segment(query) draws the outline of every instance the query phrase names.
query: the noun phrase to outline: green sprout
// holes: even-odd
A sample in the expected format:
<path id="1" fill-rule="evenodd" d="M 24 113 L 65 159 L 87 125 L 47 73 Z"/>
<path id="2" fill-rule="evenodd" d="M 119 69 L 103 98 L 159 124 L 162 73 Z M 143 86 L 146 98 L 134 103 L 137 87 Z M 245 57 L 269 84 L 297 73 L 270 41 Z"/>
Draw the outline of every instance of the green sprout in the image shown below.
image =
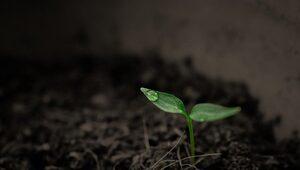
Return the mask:
<path id="1" fill-rule="evenodd" d="M 183 103 L 180 99 L 171 94 L 166 93 L 153 90 L 141 87 L 140 89 L 147 98 L 155 105 L 162 110 L 166 112 L 172 113 L 176 113 L 182 115 L 186 120 L 189 131 L 190 145 L 190 149 L 192 160 L 194 163 L 195 153 L 195 141 L 193 125 L 193 121 L 204 122 L 208 122 L 223 119 L 234 115 L 241 111 L 241 107 L 226 107 L 214 104 L 209 103 L 205 103 L 197 104 L 193 107 L 190 113 L 187 112 Z"/>

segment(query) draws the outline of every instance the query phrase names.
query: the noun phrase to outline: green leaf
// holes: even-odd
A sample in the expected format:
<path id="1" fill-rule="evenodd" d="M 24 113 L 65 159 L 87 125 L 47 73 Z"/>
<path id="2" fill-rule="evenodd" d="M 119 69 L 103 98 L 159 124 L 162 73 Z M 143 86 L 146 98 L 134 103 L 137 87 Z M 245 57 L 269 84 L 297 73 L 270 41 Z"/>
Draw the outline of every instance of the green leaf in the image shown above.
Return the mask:
<path id="1" fill-rule="evenodd" d="M 202 103 L 204 104 L 198 104 L 193 107 L 190 115 L 189 115 L 191 119 L 201 122 L 212 121 L 218 120 L 226 118 L 230 116 L 232 116 L 241 111 L 241 108 L 239 107 L 226 107 L 214 104 L 206 103 Z"/>
<path id="2" fill-rule="evenodd" d="M 173 95 L 171 94 L 166 93 L 153 90 L 141 87 L 140 89 L 149 100 L 155 105 L 162 110 L 166 112 L 184 114 L 184 115 L 186 114 L 184 105 L 182 101 Z"/>

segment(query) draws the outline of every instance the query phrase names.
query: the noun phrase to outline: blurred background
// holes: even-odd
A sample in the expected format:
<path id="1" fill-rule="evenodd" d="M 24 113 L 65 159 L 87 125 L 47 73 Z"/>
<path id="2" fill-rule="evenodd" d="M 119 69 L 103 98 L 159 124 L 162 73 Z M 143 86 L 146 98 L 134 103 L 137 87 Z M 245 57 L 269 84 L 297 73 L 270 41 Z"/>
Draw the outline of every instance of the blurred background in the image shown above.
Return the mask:
<path id="1" fill-rule="evenodd" d="M 0 1 L 0 19 L 1 23 L 0 32 L 0 57 L 15 57 L 24 59 L 49 60 L 56 60 L 62 57 L 71 57 L 77 55 L 89 54 L 97 56 L 115 54 L 136 54 L 140 56 L 150 51 L 157 53 L 170 62 L 180 62 L 183 58 L 188 56 L 193 59 L 193 63 L 197 70 L 210 78 L 244 82 L 249 86 L 250 92 L 260 100 L 260 106 L 267 119 L 282 115 L 282 125 L 277 129 L 277 133 L 281 138 L 290 134 L 292 130 L 296 129 L 300 130 L 299 120 L 300 84 L 300 2 L 296 0 L 277 1 L 271 0 L 234 0 L 222 1 L 212 0 L 208 1 L 196 0 L 186 1 L 172 0 L 159 1 L 133 0 L 129 1 L 113 0 L 108 1 L 94 0 L 85 1 L 73 0 L 50 0 L 46 1 L 30 0 L 28 1 Z"/>

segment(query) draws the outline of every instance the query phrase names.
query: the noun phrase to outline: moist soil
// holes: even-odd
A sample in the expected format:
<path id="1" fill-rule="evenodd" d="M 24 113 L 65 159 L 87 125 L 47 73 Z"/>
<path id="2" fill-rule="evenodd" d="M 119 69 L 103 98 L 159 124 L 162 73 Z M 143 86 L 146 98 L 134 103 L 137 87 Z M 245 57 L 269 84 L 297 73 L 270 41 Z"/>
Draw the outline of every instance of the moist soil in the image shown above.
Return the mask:
<path id="1" fill-rule="evenodd" d="M 31 169 L 35 170 L 80 169 L 95 170 L 106 169 L 255 169 L 300 169 L 300 141 L 296 132 L 289 138 L 282 140 L 277 140 L 274 136 L 274 128 L 280 121 L 279 117 L 269 121 L 263 120 L 263 115 L 258 109 L 258 100 L 250 95 L 245 84 L 240 83 L 208 78 L 197 72 L 188 57 L 179 64 L 166 62 L 156 55 L 136 56 L 115 55 L 106 57 L 92 56 L 82 56 L 67 58 L 58 58 L 50 60 L 24 59 L 13 57 L 2 57 L 0 63 L 0 169 L 12 169 L 16 170 Z M 185 120 L 177 114 L 165 113 L 159 110 L 146 99 L 138 89 L 142 86 L 171 93 L 181 98 L 189 110 L 195 103 L 210 102 L 231 106 L 242 106 L 242 112 L 236 116 L 224 120 L 207 123 L 194 123 L 197 148 L 196 162 L 192 164 L 189 155 L 187 131 Z"/>

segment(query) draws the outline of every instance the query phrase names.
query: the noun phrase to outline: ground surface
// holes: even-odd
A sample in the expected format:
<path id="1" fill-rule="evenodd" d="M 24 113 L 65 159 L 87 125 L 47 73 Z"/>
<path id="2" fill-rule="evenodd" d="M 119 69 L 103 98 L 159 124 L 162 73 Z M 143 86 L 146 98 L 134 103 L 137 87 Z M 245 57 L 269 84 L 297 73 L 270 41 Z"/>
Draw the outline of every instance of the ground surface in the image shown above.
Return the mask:
<path id="1" fill-rule="evenodd" d="M 258 101 L 249 94 L 245 85 L 238 83 L 219 80 L 211 80 L 195 72 L 189 60 L 184 61 L 185 66 L 178 66 L 166 63 L 157 57 L 149 57 L 145 59 L 137 58 L 132 56 L 112 57 L 104 59 L 84 56 L 71 59 L 73 60 L 61 59 L 53 63 L 31 60 L 23 61 L 13 58 L 1 59 L 0 66 L 0 165 L 1 169 L 45 169 L 49 170 L 64 169 L 141 169 L 149 168 L 158 169 L 254 169 L 300 169 L 300 141 L 296 135 L 283 141 L 276 141 L 272 130 L 278 121 L 263 122 L 262 115 L 257 108 Z M 163 113 L 149 103 L 139 91 L 140 86 L 150 87 L 158 90 L 170 92 L 180 97 L 189 108 L 194 104 L 201 102 L 211 102 L 223 104 L 229 106 L 238 105 L 242 107 L 243 112 L 237 116 L 224 120 L 205 124 L 195 124 L 196 132 L 198 162 L 195 166 L 190 165 L 187 138 L 185 134 L 186 129 L 184 120 L 177 115 Z M 170 152 L 164 159 L 160 160 L 169 150 Z"/>

